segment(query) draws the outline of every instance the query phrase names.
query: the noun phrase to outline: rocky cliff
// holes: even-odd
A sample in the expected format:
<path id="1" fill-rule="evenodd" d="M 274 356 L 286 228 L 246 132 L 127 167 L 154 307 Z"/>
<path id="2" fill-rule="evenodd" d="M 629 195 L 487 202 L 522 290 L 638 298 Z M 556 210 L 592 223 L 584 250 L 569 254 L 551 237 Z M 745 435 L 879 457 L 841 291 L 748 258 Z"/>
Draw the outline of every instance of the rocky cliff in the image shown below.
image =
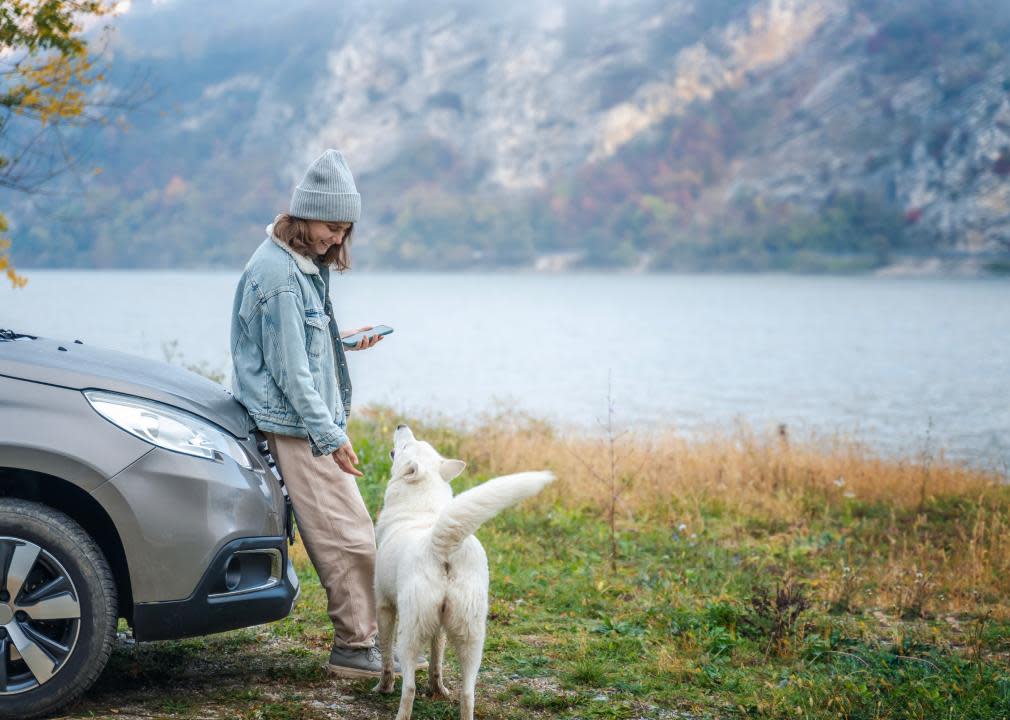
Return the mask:
<path id="1" fill-rule="evenodd" d="M 281 208 L 306 164 L 325 147 L 340 147 L 349 158 L 366 201 L 358 259 L 366 264 L 411 267 L 460 267 L 509 264 L 567 267 L 573 264 L 686 269 L 847 269 L 936 262 L 963 268 L 1002 267 L 1010 247 L 1010 12 L 1004 3 L 860 0 L 596 0 L 543 5 L 526 0 L 492 7 L 473 2 L 331 4 L 311 1 L 280 10 L 274 3 L 176 1 L 135 7 L 121 19 L 112 54 L 114 79 L 146 66 L 161 94 L 151 106 L 85 138 L 102 174 L 89 177 L 58 201 L 4 197 L 15 219 L 15 259 L 24 266 L 44 264 L 109 265 L 234 264 L 247 254 L 251 237 Z"/>

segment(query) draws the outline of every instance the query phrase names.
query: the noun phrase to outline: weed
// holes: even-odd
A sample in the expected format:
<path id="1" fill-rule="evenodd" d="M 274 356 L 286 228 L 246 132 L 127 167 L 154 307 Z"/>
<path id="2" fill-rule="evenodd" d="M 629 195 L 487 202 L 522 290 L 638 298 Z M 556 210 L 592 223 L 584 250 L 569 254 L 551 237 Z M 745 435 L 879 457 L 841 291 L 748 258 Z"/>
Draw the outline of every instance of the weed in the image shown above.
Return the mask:
<path id="1" fill-rule="evenodd" d="M 926 618 L 926 606 L 934 589 L 934 585 L 927 574 L 921 571 L 913 569 L 912 571 L 899 571 L 895 593 L 897 600 L 897 613 L 903 619 L 909 620 Z"/>
<path id="2" fill-rule="evenodd" d="M 859 590 L 859 582 L 857 573 L 847 564 L 842 564 L 840 571 L 834 583 L 834 591 L 829 606 L 829 611 L 835 613 L 852 613 L 854 600 Z"/>
<path id="3" fill-rule="evenodd" d="M 592 659 L 584 659 L 576 662 L 570 671 L 565 675 L 565 679 L 570 685 L 581 686 L 586 686 L 595 688 L 606 687 L 608 677 L 606 672 L 598 660 Z"/>
<path id="4" fill-rule="evenodd" d="M 990 610 L 983 615 L 975 619 L 970 628 L 967 641 L 968 655 L 970 662 L 978 668 L 985 661 L 986 651 L 986 630 L 992 619 L 992 611 Z"/>
<path id="5" fill-rule="evenodd" d="M 773 593 L 765 586 L 755 586 L 750 602 L 750 611 L 742 620 L 742 624 L 751 636 L 766 641 L 765 654 L 771 652 L 781 656 L 786 654 L 789 640 L 795 636 L 801 614 L 810 608 L 810 604 L 795 581 L 787 576 L 783 583 L 776 586 Z"/>
<path id="6" fill-rule="evenodd" d="M 160 702 L 160 709 L 162 712 L 175 714 L 182 713 L 186 713 L 193 709 L 195 703 L 191 698 L 183 697 L 169 697 Z"/>

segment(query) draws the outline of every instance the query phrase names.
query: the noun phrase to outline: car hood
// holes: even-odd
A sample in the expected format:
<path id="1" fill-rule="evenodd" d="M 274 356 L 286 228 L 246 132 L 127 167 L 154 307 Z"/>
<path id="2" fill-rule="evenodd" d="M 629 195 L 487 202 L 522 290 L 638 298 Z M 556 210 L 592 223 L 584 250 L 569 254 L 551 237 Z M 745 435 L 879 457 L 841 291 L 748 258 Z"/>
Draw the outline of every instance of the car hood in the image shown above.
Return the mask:
<path id="1" fill-rule="evenodd" d="M 243 438 L 248 436 L 254 424 L 245 409 L 226 388 L 193 372 L 165 363 L 111 350 L 94 347 L 80 343 L 43 338 L 20 337 L 14 340 L 0 341 L 0 375 L 78 390 L 93 388 L 122 393 L 158 401 L 198 415 L 220 426 L 235 436 Z"/>

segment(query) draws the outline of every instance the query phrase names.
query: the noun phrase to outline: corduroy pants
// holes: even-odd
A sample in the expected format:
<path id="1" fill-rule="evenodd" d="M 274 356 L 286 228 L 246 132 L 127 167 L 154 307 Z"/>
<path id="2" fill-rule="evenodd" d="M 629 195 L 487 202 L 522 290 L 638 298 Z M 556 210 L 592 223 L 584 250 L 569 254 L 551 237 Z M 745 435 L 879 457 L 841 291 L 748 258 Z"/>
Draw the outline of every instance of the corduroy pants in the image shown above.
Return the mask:
<path id="1" fill-rule="evenodd" d="M 354 477 L 340 469 L 331 456 L 313 456 L 307 439 L 271 433 L 264 433 L 291 499 L 299 533 L 328 597 L 328 614 L 334 626 L 334 645 L 340 647 L 368 647 L 374 643 L 377 629 L 374 595 L 375 541 L 373 524 Z"/>

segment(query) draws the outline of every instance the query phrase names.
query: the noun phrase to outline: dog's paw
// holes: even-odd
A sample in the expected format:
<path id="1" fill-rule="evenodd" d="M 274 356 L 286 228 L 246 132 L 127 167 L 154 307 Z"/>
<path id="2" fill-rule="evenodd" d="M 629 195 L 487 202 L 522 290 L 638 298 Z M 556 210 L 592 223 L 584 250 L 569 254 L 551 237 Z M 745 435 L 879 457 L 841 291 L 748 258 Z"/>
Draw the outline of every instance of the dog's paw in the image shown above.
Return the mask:
<path id="1" fill-rule="evenodd" d="M 436 685 L 429 686 L 429 695 L 432 700 L 443 700 L 450 701 L 454 699 L 453 695 L 449 691 L 443 684 L 439 683 Z"/>
<path id="2" fill-rule="evenodd" d="M 388 678 L 390 679 L 382 678 L 371 691 L 386 694 L 394 693 L 394 681 L 392 677 Z"/>

